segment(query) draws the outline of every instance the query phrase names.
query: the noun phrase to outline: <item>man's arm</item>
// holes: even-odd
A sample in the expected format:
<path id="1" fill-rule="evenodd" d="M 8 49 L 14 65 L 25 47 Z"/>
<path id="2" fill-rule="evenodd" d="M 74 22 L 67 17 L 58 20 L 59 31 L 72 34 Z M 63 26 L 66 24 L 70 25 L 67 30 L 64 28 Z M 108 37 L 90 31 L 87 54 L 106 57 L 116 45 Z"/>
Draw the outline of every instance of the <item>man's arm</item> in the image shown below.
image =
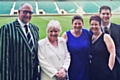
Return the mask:
<path id="1" fill-rule="evenodd" d="M 0 30 L 0 80 L 6 80 L 4 79 L 8 80 L 9 79 L 7 74 L 9 73 L 8 70 L 9 66 L 8 68 L 9 64 L 7 63 L 9 62 L 8 58 L 9 52 L 9 40 L 7 28 L 7 25 L 5 25 L 1 27 Z"/>

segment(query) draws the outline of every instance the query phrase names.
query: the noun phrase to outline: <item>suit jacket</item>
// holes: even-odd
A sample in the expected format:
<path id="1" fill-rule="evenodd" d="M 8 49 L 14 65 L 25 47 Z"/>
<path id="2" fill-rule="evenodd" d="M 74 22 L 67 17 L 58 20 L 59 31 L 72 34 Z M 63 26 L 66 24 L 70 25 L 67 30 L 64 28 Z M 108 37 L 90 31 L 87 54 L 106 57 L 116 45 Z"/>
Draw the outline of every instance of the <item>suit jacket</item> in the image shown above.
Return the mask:
<path id="1" fill-rule="evenodd" d="M 34 52 L 31 52 L 30 47 L 26 38 L 24 34 L 20 25 L 17 20 L 13 22 L 8 24 L 3 25 L 0 30 L 0 80 L 36 80 L 37 71 L 38 61 L 37 55 L 38 47 L 38 41 L 39 37 L 38 32 L 38 28 L 34 25 L 30 23 L 30 29 L 33 36 L 34 42 Z M 34 74 L 35 72 L 35 76 Z"/>
<path id="2" fill-rule="evenodd" d="M 109 33 L 110 31 L 110 34 L 115 44 L 116 50 L 116 56 L 119 63 L 120 63 L 120 25 L 116 25 L 118 24 L 111 23 Z"/>
<path id="3" fill-rule="evenodd" d="M 38 46 L 38 56 L 41 68 L 41 80 L 57 80 L 55 76 L 55 75 L 61 67 L 66 68 L 64 69 L 68 70 L 70 63 L 70 55 L 67 49 L 66 42 L 64 39 L 59 37 L 58 40 L 58 49 L 54 49 L 56 48 L 49 42 L 48 38 L 43 39 L 39 41 Z"/>

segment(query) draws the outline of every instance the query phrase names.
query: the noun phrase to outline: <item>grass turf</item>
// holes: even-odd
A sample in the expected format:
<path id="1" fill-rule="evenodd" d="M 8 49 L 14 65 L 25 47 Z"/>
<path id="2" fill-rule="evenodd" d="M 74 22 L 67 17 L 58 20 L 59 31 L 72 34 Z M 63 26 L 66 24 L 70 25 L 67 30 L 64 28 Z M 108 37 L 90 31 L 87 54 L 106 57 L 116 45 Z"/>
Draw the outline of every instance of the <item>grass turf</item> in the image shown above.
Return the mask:
<path id="1" fill-rule="evenodd" d="M 34 17 L 31 19 L 31 23 L 32 23 L 39 27 L 39 31 L 40 39 L 47 37 L 46 36 L 46 27 L 49 21 L 55 19 L 53 20 L 57 20 L 61 23 L 62 29 L 62 34 L 61 32 L 60 37 L 63 33 L 64 32 L 68 30 L 72 29 L 71 21 L 73 16 L 36 16 L 38 17 Z M 5 24 L 13 21 L 18 17 L 0 17 L 0 26 L 4 25 Z M 89 20 L 90 16 L 83 16 L 84 22 L 84 28 L 89 29 Z M 120 24 L 120 16 L 113 15 L 111 19 L 111 21 L 115 23 Z"/>

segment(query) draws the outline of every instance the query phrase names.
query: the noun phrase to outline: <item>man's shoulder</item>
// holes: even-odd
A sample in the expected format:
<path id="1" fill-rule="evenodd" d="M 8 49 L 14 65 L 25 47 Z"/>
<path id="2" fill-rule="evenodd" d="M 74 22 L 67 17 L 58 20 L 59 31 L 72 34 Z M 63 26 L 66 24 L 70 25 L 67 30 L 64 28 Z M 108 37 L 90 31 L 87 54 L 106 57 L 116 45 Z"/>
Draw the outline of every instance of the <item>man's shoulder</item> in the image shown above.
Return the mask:
<path id="1" fill-rule="evenodd" d="M 37 27 L 35 24 L 31 23 L 28 23 L 32 26 Z"/>
<path id="2" fill-rule="evenodd" d="M 39 46 L 40 45 L 43 46 L 47 43 L 47 38 L 44 38 L 38 41 Z"/>
<path id="3" fill-rule="evenodd" d="M 120 24 L 112 23 L 110 24 L 113 26 L 120 27 Z"/>
<path id="4" fill-rule="evenodd" d="M 7 29 L 14 26 L 14 23 L 12 22 L 8 23 L 7 23 L 1 26 L 1 30 L 3 27 L 3 29 Z"/>
<path id="5" fill-rule="evenodd" d="M 66 43 L 66 40 L 62 37 L 58 37 L 59 42 L 61 42 Z"/>
<path id="6" fill-rule="evenodd" d="M 29 24 L 35 29 L 39 30 L 39 28 L 35 25 L 31 23 Z"/>

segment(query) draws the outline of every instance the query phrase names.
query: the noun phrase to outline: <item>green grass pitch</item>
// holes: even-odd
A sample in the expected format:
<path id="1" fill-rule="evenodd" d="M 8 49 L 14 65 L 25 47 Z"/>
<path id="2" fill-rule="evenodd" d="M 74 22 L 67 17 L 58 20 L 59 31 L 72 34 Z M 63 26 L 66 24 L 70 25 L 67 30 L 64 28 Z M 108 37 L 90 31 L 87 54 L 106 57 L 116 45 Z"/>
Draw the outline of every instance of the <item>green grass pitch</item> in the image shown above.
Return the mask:
<path id="1" fill-rule="evenodd" d="M 62 33 L 59 35 L 61 36 L 63 32 L 67 31 L 68 30 L 72 29 L 72 26 L 71 21 L 73 16 L 36 16 L 38 17 L 33 17 L 31 21 L 31 23 L 32 23 L 39 27 L 39 31 L 40 39 L 47 37 L 46 36 L 46 27 L 49 21 L 52 20 L 57 20 L 61 23 L 62 29 Z M 0 17 L 0 27 L 5 24 L 13 21 L 18 17 Z M 89 20 L 90 16 L 83 16 L 84 22 L 84 28 L 89 29 Z M 115 23 L 120 24 L 120 16 L 116 15 L 113 15 L 111 19 L 111 21 Z"/>

